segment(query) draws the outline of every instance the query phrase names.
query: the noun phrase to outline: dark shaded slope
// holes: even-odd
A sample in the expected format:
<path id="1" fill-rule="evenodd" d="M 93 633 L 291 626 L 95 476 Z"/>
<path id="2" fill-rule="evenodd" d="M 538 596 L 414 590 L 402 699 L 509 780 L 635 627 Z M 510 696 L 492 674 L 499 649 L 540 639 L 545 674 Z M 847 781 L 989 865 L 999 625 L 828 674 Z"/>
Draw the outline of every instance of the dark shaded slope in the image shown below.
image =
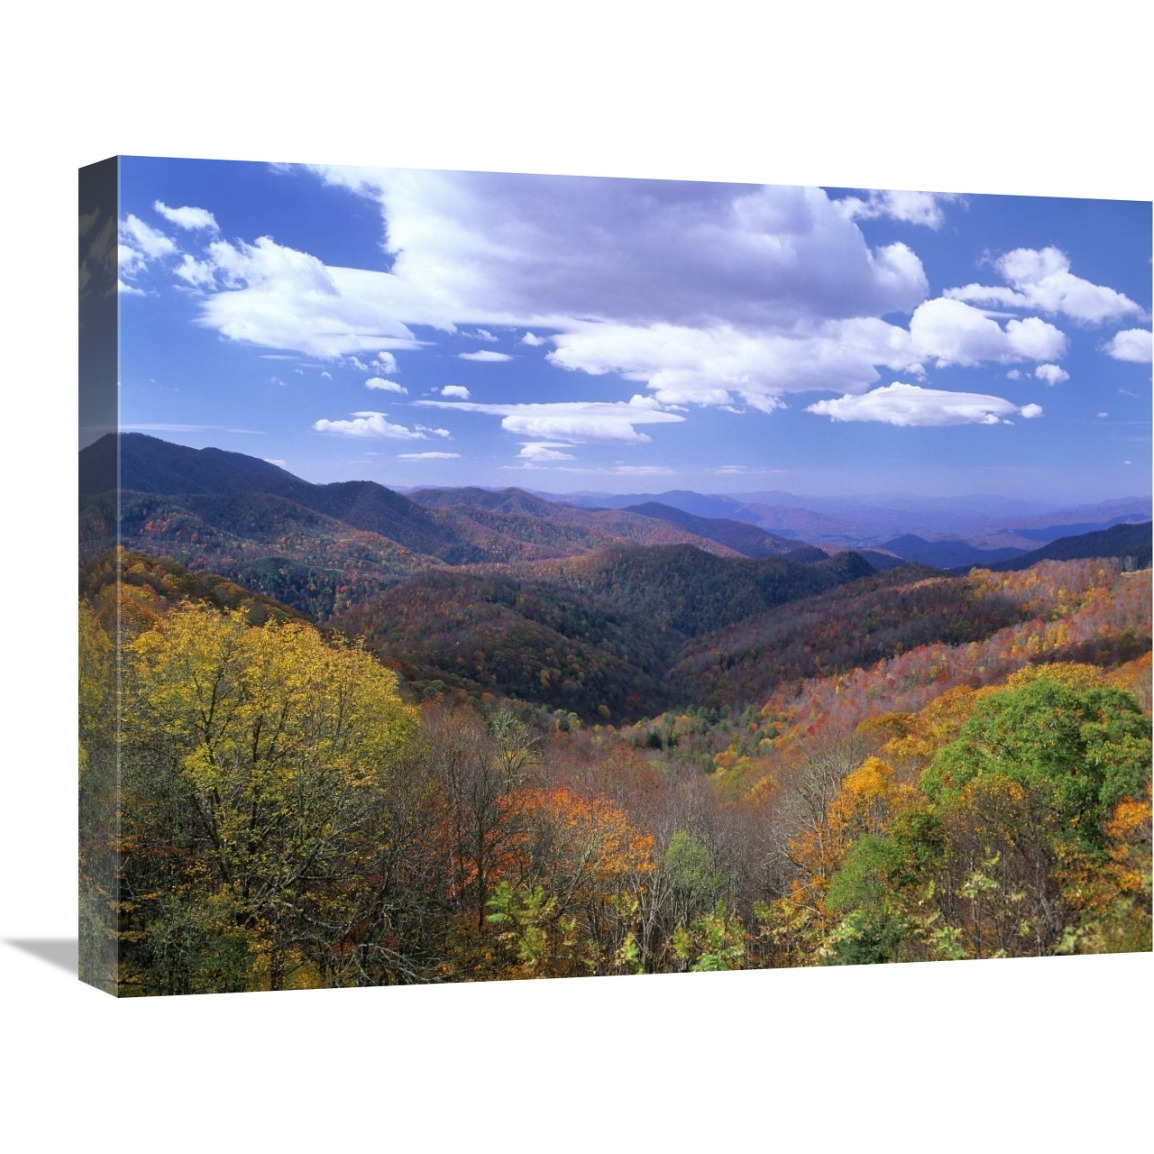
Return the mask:
<path id="1" fill-rule="evenodd" d="M 589 556 L 501 571 L 453 570 L 427 573 L 339 614 L 333 623 L 353 636 L 364 636 L 370 648 L 421 689 L 436 692 L 438 685 L 505 694 L 597 721 L 630 719 L 658 712 L 676 702 L 665 676 L 686 638 L 873 572 L 862 559 L 847 553 L 808 566 L 780 559 L 758 560 L 721 558 L 683 546 L 620 548 Z"/>
<path id="2" fill-rule="evenodd" d="M 384 537 L 412 551 L 460 563 L 480 559 L 451 529 L 439 523 L 421 506 L 375 482 L 361 481 L 315 485 L 263 460 L 214 448 L 193 449 L 137 433 L 120 434 L 120 487 L 122 491 L 177 497 L 216 495 L 234 498 L 227 508 L 249 523 L 255 515 L 243 498 L 273 495 L 358 529 Z M 111 434 L 80 453 L 81 495 L 94 495 L 93 485 L 106 482 L 109 459 L 116 445 Z M 237 535 L 245 535 L 240 525 L 231 527 Z M 217 528 L 227 527 L 217 518 Z"/>
<path id="3" fill-rule="evenodd" d="M 1029 618 L 1035 612 L 1010 598 L 994 595 L 965 577 L 948 577 L 921 565 L 910 564 L 753 617 L 727 628 L 698 636 L 685 645 L 669 679 L 681 696 L 696 693 L 696 699 L 710 705 L 761 702 L 779 683 L 842 673 L 926 644 L 958 645 L 985 639 L 1001 629 Z"/>
<path id="4" fill-rule="evenodd" d="M 798 543 L 772 534 L 749 523 L 720 517 L 703 517 L 657 502 L 648 502 L 638 505 L 628 506 L 625 511 L 670 523 L 697 535 L 723 544 L 748 557 L 761 558 L 784 555 L 798 548 Z"/>
<path id="5" fill-rule="evenodd" d="M 906 534 L 882 544 L 879 548 L 886 550 L 907 561 L 928 565 L 942 569 L 950 569 L 978 565 L 986 567 L 1021 555 L 1022 549 L 1010 548 L 983 550 L 959 539 L 928 540 L 913 534 Z"/>
<path id="6" fill-rule="evenodd" d="M 691 546 L 680 546 L 617 549 L 556 564 L 547 575 L 550 581 L 562 587 L 583 592 L 645 617 L 659 628 L 672 630 L 687 637 L 728 624 L 789 601 L 805 597 L 875 572 L 870 565 L 854 553 L 841 553 L 817 563 L 802 564 L 782 558 L 759 559 L 728 559 L 715 557 Z"/>
<path id="7" fill-rule="evenodd" d="M 1145 568 L 1151 565 L 1154 539 L 1151 521 L 1138 524 L 1120 524 L 1109 529 L 1059 539 L 1027 554 L 986 567 L 996 571 L 1011 571 L 1025 569 L 1042 560 L 1072 560 L 1101 557 L 1128 559 L 1131 568 Z"/>
<path id="8" fill-rule="evenodd" d="M 473 694 L 492 692 L 575 713 L 591 721 L 620 720 L 659 711 L 669 703 L 661 675 L 672 661 L 677 640 L 634 615 L 618 613 L 579 594 L 501 574 L 457 570 L 426 574 L 350 609 L 333 622 L 346 633 L 364 638 L 369 649 L 402 674 L 418 692 L 436 693 L 450 686 Z"/>

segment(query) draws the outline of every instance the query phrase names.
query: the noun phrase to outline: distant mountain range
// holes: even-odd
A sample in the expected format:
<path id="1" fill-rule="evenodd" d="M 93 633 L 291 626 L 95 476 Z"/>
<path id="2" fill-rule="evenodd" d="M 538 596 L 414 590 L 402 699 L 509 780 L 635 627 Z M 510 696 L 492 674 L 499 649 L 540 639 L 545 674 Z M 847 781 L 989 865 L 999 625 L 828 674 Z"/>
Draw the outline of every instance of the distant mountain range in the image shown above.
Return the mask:
<path id="1" fill-rule="evenodd" d="M 575 557 L 615 547 L 689 545 L 720 558 L 786 558 L 797 563 L 817 563 L 833 552 L 853 548 L 879 571 L 911 561 L 950 571 L 971 566 L 1019 567 L 1053 555 L 1036 545 L 1062 542 L 1075 528 L 1087 543 L 1061 549 L 1126 549 L 1126 555 L 1143 558 L 1140 537 L 1094 535 L 1149 520 L 1150 498 L 1133 498 L 1050 511 L 1042 504 L 968 496 L 955 501 L 898 495 L 864 498 L 802 498 L 778 492 L 715 496 L 675 490 L 655 495 L 546 495 L 518 489 L 426 488 L 405 495 L 369 480 L 314 485 L 265 460 L 214 448 L 192 449 L 138 433 L 119 434 L 121 540 L 126 546 L 257 583 L 269 596 L 306 599 L 314 616 L 433 568 L 476 564 L 524 564 Z M 89 540 L 87 555 L 108 549 L 115 513 L 110 496 L 117 465 L 114 436 L 109 435 L 80 452 L 81 525 Z"/>
<path id="2" fill-rule="evenodd" d="M 499 692 L 596 721 L 644 716 L 703 694 L 710 701 L 757 700 L 781 680 L 802 678 L 879 659 L 913 645 L 978 641 L 1037 610 L 974 596 L 971 584 L 948 577 L 944 570 L 1024 568 L 1038 561 L 1118 556 L 1128 568 L 1151 564 L 1151 523 L 1121 523 L 1048 542 L 1038 549 L 986 548 L 962 536 L 875 535 L 875 547 L 858 551 L 772 531 L 748 519 L 755 513 L 772 521 L 773 510 L 725 497 L 673 492 L 615 507 L 584 507 L 516 489 L 424 489 L 405 495 L 370 481 L 315 485 L 265 461 L 216 449 L 194 450 L 140 434 L 121 434 L 118 467 L 115 438 L 109 436 L 80 452 L 82 556 L 91 579 L 110 580 L 109 550 L 119 523 L 120 543 L 149 559 L 171 558 L 191 571 L 166 582 L 164 560 L 134 578 L 161 591 L 214 575 L 208 596 L 244 607 L 245 590 L 264 599 L 252 612 L 280 613 L 276 603 L 357 637 L 403 675 L 414 693 Z M 893 516 L 946 517 L 934 502 L 883 511 L 846 500 L 837 517 L 864 510 L 862 523 L 843 522 L 866 538 Z M 1090 515 L 1125 518 L 1132 501 L 1055 515 L 1053 526 L 1091 524 Z M 833 512 L 794 509 L 794 524 L 834 525 Z M 1045 513 L 1029 512 L 1027 529 L 1048 532 Z M 986 526 L 1008 525 L 1005 508 Z"/>
<path id="3" fill-rule="evenodd" d="M 928 541 L 959 540 L 982 550 L 1016 549 L 1023 552 L 1070 533 L 1096 531 L 1121 523 L 1151 520 L 1152 497 L 1129 497 L 1074 507 L 985 496 L 966 496 L 955 498 L 923 497 L 902 494 L 861 497 L 804 497 L 779 491 L 709 496 L 675 489 L 654 495 L 574 494 L 550 497 L 586 508 L 629 508 L 653 501 L 701 517 L 720 518 L 749 523 L 779 537 L 796 538 L 821 547 L 886 549 L 893 539 L 914 535 Z"/>

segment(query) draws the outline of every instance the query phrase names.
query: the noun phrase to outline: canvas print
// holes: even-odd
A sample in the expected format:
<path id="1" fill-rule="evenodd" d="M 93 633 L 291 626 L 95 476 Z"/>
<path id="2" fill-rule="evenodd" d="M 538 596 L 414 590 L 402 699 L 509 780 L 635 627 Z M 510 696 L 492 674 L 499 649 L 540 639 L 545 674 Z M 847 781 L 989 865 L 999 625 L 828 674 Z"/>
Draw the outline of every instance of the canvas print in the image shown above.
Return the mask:
<path id="1" fill-rule="evenodd" d="M 1151 203 L 1044 197 L 126 157 L 83 168 L 80 180 L 79 741 L 81 978 L 111 993 L 135 996 L 1146 951 L 1151 948 Z"/>

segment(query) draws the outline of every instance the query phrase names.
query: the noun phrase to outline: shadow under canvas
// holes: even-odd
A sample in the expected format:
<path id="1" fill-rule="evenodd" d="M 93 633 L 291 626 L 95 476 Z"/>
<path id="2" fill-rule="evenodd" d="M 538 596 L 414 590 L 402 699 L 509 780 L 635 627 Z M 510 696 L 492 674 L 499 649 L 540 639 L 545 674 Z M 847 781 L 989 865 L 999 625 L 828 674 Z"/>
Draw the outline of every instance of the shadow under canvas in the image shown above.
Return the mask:
<path id="1" fill-rule="evenodd" d="M 70 939 L 11 939 L 5 939 L 8 944 L 66 971 L 75 976 L 78 968 L 78 940 L 74 938 Z"/>

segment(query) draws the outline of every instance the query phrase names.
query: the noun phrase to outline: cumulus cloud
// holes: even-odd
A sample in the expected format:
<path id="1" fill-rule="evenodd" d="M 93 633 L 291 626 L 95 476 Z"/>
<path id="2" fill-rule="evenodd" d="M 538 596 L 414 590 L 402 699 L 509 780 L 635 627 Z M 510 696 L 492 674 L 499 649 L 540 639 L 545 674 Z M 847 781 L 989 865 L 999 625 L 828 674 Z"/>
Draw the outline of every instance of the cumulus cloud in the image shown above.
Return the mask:
<path id="1" fill-rule="evenodd" d="M 912 315 L 909 331 L 913 349 L 923 357 L 934 359 L 939 367 L 954 365 L 973 367 L 984 361 L 1004 363 L 1026 359 L 1051 361 L 1060 358 L 1066 352 L 1067 338 L 1059 329 L 1037 317 L 1007 320 L 1005 328 L 982 311 L 958 299 L 936 298 L 921 305 Z"/>
<path id="2" fill-rule="evenodd" d="M 1123 294 L 1106 286 L 1097 285 L 1072 273 L 1068 256 L 1053 245 L 1040 250 L 1021 248 L 1005 253 L 993 265 L 1010 287 L 973 284 L 946 290 L 944 296 L 994 307 L 1028 308 L 1051 314 L 1060 314 L 1078 322 L 1093 324 L 1115 321 L 1130 315 L 1141 316 L 1142 308 Z"/>
<path id="3" fill-rule="evenodd" d="M 1035 368 L 1034 373 L 1035 378 L 1041 380 L 1049 386 L 1054 386 L 1070 380 L 1070 373 L 1053 364 L 1040 364 Z"/>
<path id="4" fill-rule="evenodd" d="M 627 402 L 566 402 L 499 404 L 422 400 L 415 404 L 500 416 L 502 429 L 540 441 L 645 443 L 652 438 L 636 429 L 637 425 L 683 422 L 683 415 L 662 410 L 652 399 L 636 395 Z"/>
<path id="5" fill-rule="evenodd" d="M 1103 351 L 1113 359 L 1136 363 L 1151 363 L 1154 358 L 1154 335 L 1151 330 L 1135 329 L 1127 329 L 1119 332 L 1103 346 Z"/>
<path id="6" fill-rule="evenodd" d="M 392 273 L 406 284 L 424 287 L 452 305 L 456 320 L 563 329 L 574 317 L 641 325 L 657 323 L 700 325 L 720 319 L 745 327 L 788 322 L 800 316 L 858 316 L 910 310 L 926 296 L 927 282 L 921 262 L 905 244 L 870 248 L 855 223 L 821 189 L 488 173 L 461 173 L 325 168 L 322 177 L 379 200 L 386 223 L 388 251 L 394 256 Z"/>
<path id="7" fill-rule="evenodd" d="M 526 332 L 520 339 L 520 343 L 533 347 L 538 347 L 547 343 L 546 339 L 539 336 L 531 332 Z"/>
<path id="8" fill-rule="evenodd" d="M 903 427 L 975 424 L 994 425 L 1004 423 L 1014 414 L 1030 419 L 1042 416 L 1042 409 L 1034 403 L 1019 407 L 1006 399 L 980 394 L 934 390 L 898 381 L 861 396 L 847 396 L 818 402 L 807 407 L 806 411 L 825 416 L 837 422 L 879 422 Z"/>
<path id="9" fill-rule="evenodd" d="M 936 230 L 941 228 L 945 220 L 943 205 L 959 198 L 957 194 L 932 193 L 912 191 L 869 191 L 864 200 L 858 197 L 845 197 L 835 203 L 852 219 L 870 219 L 882 217 L 923 226 Z"/>
<path id="10" fill-rule="evenodd" d="M 199 321 L 232 340 L 289 350 L 324 359 L 371 351 L 377 352 L 379 370 L 395 371 L 396 365 L 388 349 L 416 349 L 421 344 L 399 317 L 410 312 L 417 321 L 451 329 L 452 319 L 433 301 L 424 310 L 414 305 L 412 292 L 403 291 L 389 274 L 326 266 L 320 259 L 262 237 L 252 244 L 215 241 L 207 247 L 207 256 L 182 274 L 204 291 Z"/>
<path id="11" fill-rule="evenodd" d="M 440 391 L 440 395 L 448 399 L 467 400 L 470 398 L 470 391 L 466 386 L 458 385 L 446 385 Z"/>
<path id="12" fill-rule="evenodd" d="M 489 350 L 480 350 L 472 352 L 457 354 L 458 358 L 470 361 L 494 363 L 505 362 L 514 359 L 511 355 Z"/>
<path id="13" fill-rule="evenodd" d="M 390 423 L 384 413 L 372 411 L 353 412 L 351 420 L 335 420 L 321 419 L 316 421 L 313 426 L 314 430 L 361 438 L 414 439 L 425 439 L 425 434 L 417 430 L 411 430 L 403 426 Z"/>
<path id="14" fill-rule="evenodd" d="M 439 451 L 427 451 L 425 452 L 397 454 L 397 458 L 401 460 L 419 461 L 434 460 L 442 460 L 459 459 L 461 454 L 453 452 Z"/>
<path id="15" fill-rule="evenodd" d="M 152 206 L 155 211 L 171 223 L 183 229 L 190 230 L 206 230 L 214 232 L 219 232 L 218 226 L 212 213 L 202 208 L 190 206 L 176 207 L 170 207 L 157 199 Z"/>
<path id="16" fill-rule="evenodd" d="M 799 325 L 787 333 L 747 334 L 726 325 L 704 329 L 658 325 L 642 328 L 605 324 L 583 324 L 557 336 L 549 360 L 560 367 L 595 374 L 617 372 L 634 381 L 644 381 L 661 405 L 732 405 L 736 400 L 766 413 L 782 407 L 782 393 L 819 390 L 861 392 L 879 379 L 876 364 L 895 370 L 920 373 L 920 357 L 905 329 L 871 318 Z"/>
<path id="17" fill-rule="evenodd" d="M 404 395 L 407 394 L 407 390 L 396 382 L 378 377 L 372 377 L 365 381 L 366 387 L 370 389 L 392 392 Z"/>

